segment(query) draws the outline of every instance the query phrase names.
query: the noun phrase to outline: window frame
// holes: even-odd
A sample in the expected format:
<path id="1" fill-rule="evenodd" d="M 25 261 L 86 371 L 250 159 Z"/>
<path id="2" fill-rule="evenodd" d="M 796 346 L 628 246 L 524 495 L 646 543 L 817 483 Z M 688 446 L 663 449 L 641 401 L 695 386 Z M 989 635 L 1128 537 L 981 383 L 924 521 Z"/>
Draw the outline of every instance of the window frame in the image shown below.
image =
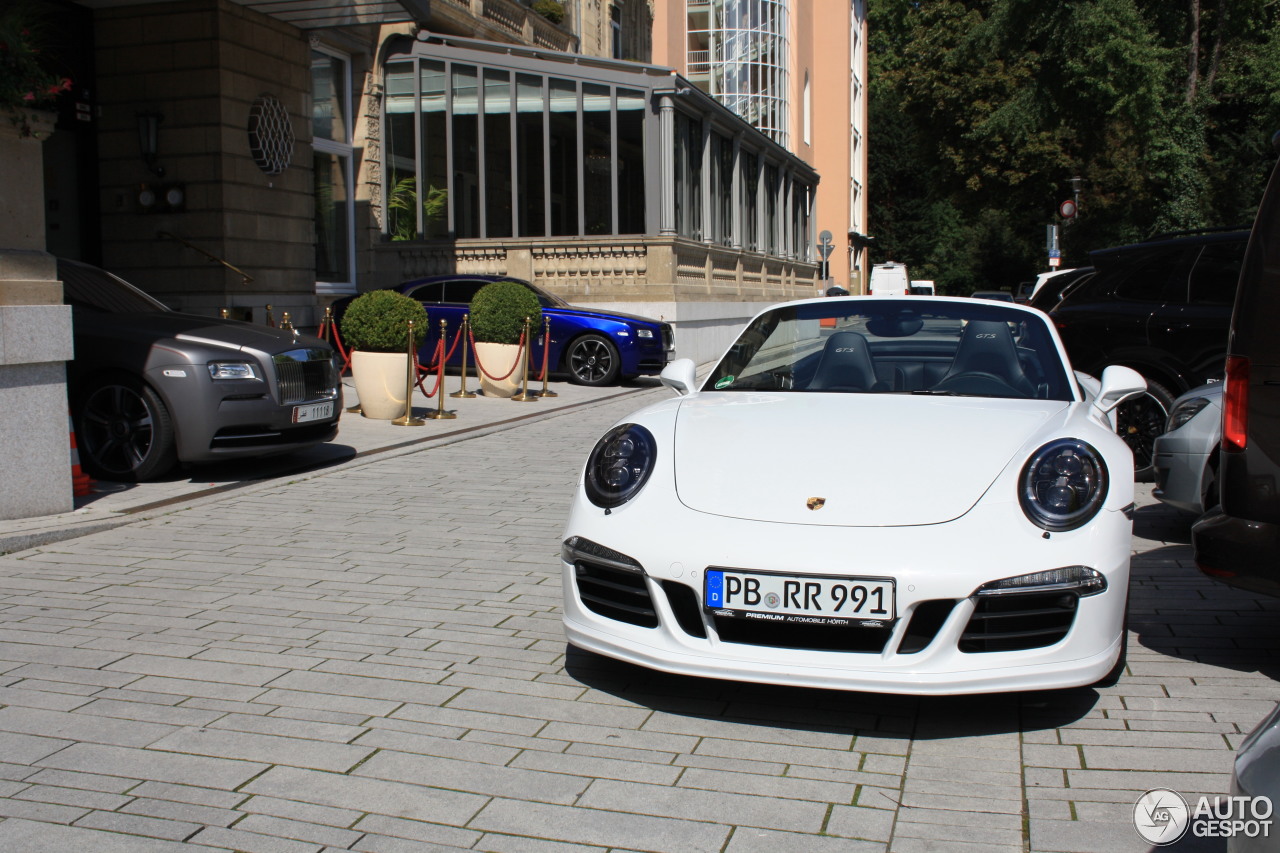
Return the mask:
<path id="1" fill-rule="evenodd" d="M 353 76 L 351 55 L 322 43 L 310 45 L 312 74 L 317 60 L 316 54 L 339 61 L 343 70 L 342 100 L 344 140 L 336 140 L 316 136 L 313 123 L 310 130 L 313 154 L 326 154 L 338 157 L 342 163 L 345 182 L 345 191 L 347 276 L 345 281 L 321 281 L 317 268 L 315 286 L 316 294 L 346 295 L 357 293 L 355 198 L 355 149 L 353 137 L 354 122 L 353 105 Z M 314 113 L 315 89 L 313 76 L 311 81 L 312 117 Z"/>

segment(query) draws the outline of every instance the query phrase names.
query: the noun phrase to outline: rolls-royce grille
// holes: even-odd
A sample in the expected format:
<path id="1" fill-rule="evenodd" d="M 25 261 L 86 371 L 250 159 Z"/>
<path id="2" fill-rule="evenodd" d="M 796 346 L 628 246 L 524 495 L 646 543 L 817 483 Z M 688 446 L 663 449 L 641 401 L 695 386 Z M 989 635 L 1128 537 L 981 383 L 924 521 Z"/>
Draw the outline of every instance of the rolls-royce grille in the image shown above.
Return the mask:
<path id="1" fill-rule="evenodd" d="M 672 328 L 669 324 L 663 323 L 661 326 L 661 338 L 664 351 L 672 351 L 674 348 L 674 336 Z"/>
<path id="2" fill-rule="evenodd" d="M 971 653 L 1023 650 L 1048 646 L 1061 641 L 1071 629 L 1078 607 L 1078 595 L 1073 592 L 1052 591 L 981 596 L 959 643 L 959 651 Z"/>
<path id="3" fill-rule="evenodd" d="M 647 628 L 656 628 L 659 622 L 643 575 L 635 572 L 625 571 L 586 561 L 579 560 L 574 564 L 578 593 L 584 605 L 593 612 L 608 618 Z"/>
<path id="4" fill-rule="evenodd" d="M 841 626 L 797 625 L 730 617 L 714 616 L 714 623 L 721 642 L 751 645 L 824 651 L 878 653 L 882 651 L 891 634 L 892 626 L 873 628 Z"/>
<path id="5" fill-rule="evenodd" d="M 307 401 L 335 398 L 338 382 L 331 351 L 317 348 L 295 350 L 273 356 L 276 372 L 278 394 L 282 405 L 290 405 Z"/>

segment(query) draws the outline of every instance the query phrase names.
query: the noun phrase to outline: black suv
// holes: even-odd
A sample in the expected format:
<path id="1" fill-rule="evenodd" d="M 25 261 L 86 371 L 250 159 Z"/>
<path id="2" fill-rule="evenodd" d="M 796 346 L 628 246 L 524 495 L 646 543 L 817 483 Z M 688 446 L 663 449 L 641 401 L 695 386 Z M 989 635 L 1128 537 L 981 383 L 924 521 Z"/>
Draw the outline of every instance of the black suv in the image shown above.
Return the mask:
<path id="1" fill-rule="evenodd" d="M 1149 480 L 1153 472 L 1153 442 L 1163 432 L 1174 398 L 1193 387 L 1222 378 L 1227 347 L 1227 333 L 1249 231 L 1223 230 L 1178 235 L 1164 235 L 1136 244 L 1094 251 L 1090 256 L 1095 273 L 1068 291 L 1050 311 L 1075 369 L 1097 376 L 1106 365 L 1121 364 L 1137 370 L 1148 380 L 1147 394 L 1121 405 L 1116 411 L 1117 429 L 1134 451 L 1136 477 Z"/>
<path id="2" fill-rule="evenodd" d="M 1223 418 L 1218 480 L 1221 507 L 1204 515 L 1191 529 L 1196 563 L 1204 573 L 1233 586 L 1280 597 L 1280 337 L 1275 330 L 1280 321 L 1280 169 L 1274 172 L 1262 201 L 1248 246 L 1231 322 L 1222 407 Z"/>

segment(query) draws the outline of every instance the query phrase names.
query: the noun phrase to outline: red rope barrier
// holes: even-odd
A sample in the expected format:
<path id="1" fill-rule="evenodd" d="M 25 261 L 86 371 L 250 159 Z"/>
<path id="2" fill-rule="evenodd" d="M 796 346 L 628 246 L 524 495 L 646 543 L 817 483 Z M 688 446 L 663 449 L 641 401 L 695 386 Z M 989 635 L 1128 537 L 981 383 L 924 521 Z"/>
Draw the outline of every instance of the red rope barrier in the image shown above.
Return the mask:
<path id="1" fill-rule="evenodd" d="M 500 377 L 494 376 L 484 369 L 476 349 L 476 343 L 473 334 L 469 331 L 469 337 L 475 359 L 477 369 L 492 381 L 499 382 L 506 380 L 513 374 L 521 359 L 521 354 L 525 345 L 525 336 L 522 331 L 518 345 L 518 350 L 511 369 L 504 375 Z"/>
<path id="2" fill-rule="evenodd" d="M 455 333 L 455 337 L 448 352 L 444 356 L 444 361 L 447 363 L 453 356 L 461 339 L 463 330 L 461 324 Z M 439 365 L 439 361 L 434 361 L 424 370 L 429 371 L 436 370 Z M 437 348 L 437 353 L 433 355 L 433 359 L 438 358 L 439 348 Z"/>
<path id="3" fill-rule="evenodd" d="M 433 397 L 441 387 L 443 374 L 443 366 L 444 360 L 440 358 L 443 347 L 443 341 L 438 341 L 433 359 L 436 359 L 431 366 L 424 368 L 419 361 L 415 351 L 414 356 L 414 367 L 418 377 L 416 387 L 428 398 Z M 434 369 L 437 373 L 437 380 L 432 390 L 428 392 L 424 385 L 426 377 L 430 375 Z"/>
<path id="4" fill-rule="evenodd" d="M 319 336 L 321 340 L 329 341 L 328 334 L 332 329 L 333 339 L 332 343 L 344 363 L 339 371 L 340 375 L 349 369 L 351 361 L 350 353 L 345 348 L 340 337 L 335 319 L 328 315 L 322 322 Z"/>

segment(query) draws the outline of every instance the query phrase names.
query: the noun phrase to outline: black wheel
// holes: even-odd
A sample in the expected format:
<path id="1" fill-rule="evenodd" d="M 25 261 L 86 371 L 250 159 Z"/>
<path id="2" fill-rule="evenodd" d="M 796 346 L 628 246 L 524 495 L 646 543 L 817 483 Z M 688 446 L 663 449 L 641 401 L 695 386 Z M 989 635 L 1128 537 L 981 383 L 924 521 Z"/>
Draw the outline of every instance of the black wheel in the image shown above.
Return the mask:
<path id="1" fill-rule="evenodd" d="M 1220 503 L 1220 496 L 1217 475 L 1216 454 L 1214 454 L 1210 462 L 1206 464 L 1202 486 L 1202 511 L 1207 512 L 1218 507 Z"/>
<path id="2" fill-rule="evenodd" d="M 565 356 L 566 366 L 574 383 L 589 386 L 601 386 L 613 384 L 617 380 L 620 370 L 620 358 L 614 345 L 605 337 L 595 334 L 587 334 L 573 341 Z"/>
<path id="3" fill-rule="evenodd" d="M 176 462 L 175 436 L 171 418 L 164 404 L 150 387 L 133 377 L 119 376 L 93 387 L 82 399 L 76 423 L 77 445 L 84 465 L 90 473 L 102 479 L 133 482 L 156 478 L 168 472 Z"/>
<path id="4" fill-rule="evenodd" d="M 1147 379 L 1148 389 L 1143 394 L 1121 404 L 1116 409 L 1117 432 L 1129 446 L 1134 457 L 1135 481 L 1150 482 L 1154 477 L 1154 440 L 1165 432 L 1168 416 L 1175 398 L 1165 387 L 1151 379 Z"/>

